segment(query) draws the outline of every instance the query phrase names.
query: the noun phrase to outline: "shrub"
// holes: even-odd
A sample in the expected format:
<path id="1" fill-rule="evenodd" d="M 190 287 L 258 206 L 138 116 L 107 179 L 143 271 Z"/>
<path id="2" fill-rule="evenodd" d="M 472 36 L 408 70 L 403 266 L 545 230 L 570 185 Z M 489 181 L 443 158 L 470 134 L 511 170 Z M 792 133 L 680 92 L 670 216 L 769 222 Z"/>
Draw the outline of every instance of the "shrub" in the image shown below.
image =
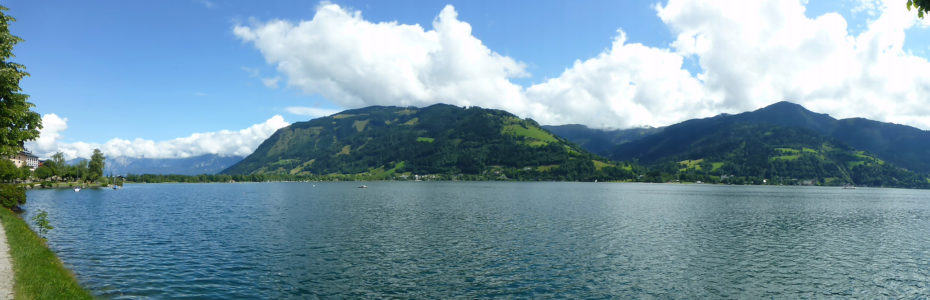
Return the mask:
<path id="1" fill-rule="evenodd" d="M 19 210 L 19 205 L 26 204 L 26 197 L 25 188 L 16 185 L 8 184 L 2 184 L 0 187 L 0 203 L 3 207 L 15 210 Z"/>

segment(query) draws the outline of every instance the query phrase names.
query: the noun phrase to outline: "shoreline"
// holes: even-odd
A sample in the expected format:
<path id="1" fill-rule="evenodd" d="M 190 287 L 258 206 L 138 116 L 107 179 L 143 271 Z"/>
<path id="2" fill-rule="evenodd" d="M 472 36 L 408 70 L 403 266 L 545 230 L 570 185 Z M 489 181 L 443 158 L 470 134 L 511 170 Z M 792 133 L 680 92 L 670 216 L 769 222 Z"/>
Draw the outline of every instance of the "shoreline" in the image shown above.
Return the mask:
<path id="1" fill-rule="evenodd" d="M 58 257 L 47 245 L 45 239 L 36 234 L 26 223 L 21 214 L 17 214 L 8 209 L 0 209 L 0 219 L 5 237 L 3 241 L 8 246 L 11 269 L 10 275 L 13 298 L 24 299 L 93 299 L 91 293 L 80 285 L 72 271 L 66 268 Z M 0 297 L 4 296 L 5 291 L 0 291 Z"/>
<path id="2" fill-rule="evenodd" d="M 837 188 L 843 188 L 845 185 L 795 185 L 773 184 L 737 184 L 698 182 L 653 182 L 631 181 L 571 181 L 541 180 L 537 181 L 521 180 L 423 180 L 419 181 L 409 180 L 337 180 L 279 181 L 249 181 L 227 182 L 188 182 L 176 181 L 154 182 L 125 182 L 124 185 L 168 184 L 250 184 L 273 183 L 338 183 L 367 182 L 471 182 L 527 183 L 580 183 L 603 184 L 650 184 L 673 185 L 691 185 L 722 186 L 766 187 L 776 187 Z M 890 187 L 876 186 L 854 186 L 854 189 L 893 189 L 916 190 L 930 190 L 929 188 Z M 108 188 L 100 186 L 87 188 Z"/>

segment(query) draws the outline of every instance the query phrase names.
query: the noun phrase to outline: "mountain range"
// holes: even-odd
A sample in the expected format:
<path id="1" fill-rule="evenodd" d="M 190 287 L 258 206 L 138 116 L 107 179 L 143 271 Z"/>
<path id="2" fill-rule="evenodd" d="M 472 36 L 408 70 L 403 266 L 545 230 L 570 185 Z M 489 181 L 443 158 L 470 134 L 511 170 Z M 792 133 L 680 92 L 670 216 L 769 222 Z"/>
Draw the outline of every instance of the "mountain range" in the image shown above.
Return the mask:
<path id="1" fill-rule="evenodd" d="M 608 175 L 604 172 L 631 173 L 543 129 L 533 120 L 519 118 L 505 111 L 474 107 L 466 108 L 442 104 L 422 108 L 378 106 L 349 110 L 330 116 L 293 124 L 277 131 L 257 148 L 255 152 L 222 173 L 227 174 L 284 174 L 299 175 L 354 174 L 374 179 L 429 174 L 473 176 L 477 179 L 576 179 Z"/>
<path id="2" fill-rule="evenodd" d="M 668 171 L 678 168 L 680 172 L 724 176 L 734 174 L 752 176 L 758 179 L 772 178 L 819 179 L 821 184 L 831 180 L 837 183 L 900 186 L 917 186 L 927 184 L 923 177 L 930 173 L 930 132 L 907 126 L 856 118 L 838 120 L 827 115 L 812 112 L 799 105 L 788 102 L 779 102 L 757 110 L 733 115 L 723 114 L 710 118 L 694 119 L 649 131 L 635 139 L 622 140 L 611 145 L 598 145 L 591 149 L 613 160 L 632 161 Z M 610 131 L 574 127 L 575 133 L 566 138 L 582 145 L 605 135 L 629 135 L 630 130 Z"/>
<path id="3" fill-rule="evenodd" d="M 836 119 L 828 115 L 812 112 L 795 103 L 779 102 L 754 111 L 689 120 L 660 128 L 647 127 L 616 130 L 593 129 L 582 125 L 541 126 L 536 122 L 499 110 L 438 104 L 422 108 L 410 107 L 376 106 L 350 110 L 281 128 L 245 158 L 209 155 L 175 160 L 114 158 L 107 161 L 108 174 L 151 173 L 193 175 L 198 174 L 249 175 L 258 178 L 303 178 L 316 176 L 353 179 L 405 179 L 426 175 L 446 179 L 589 180 L 613 180 L 658 182 L 681 181 L 725 183 L 855 185 L 909 187 L 930 187 L 930 161 L 930 132 L 907 126 L 858 118 Z"/>
<path id="4" fill-rule="evenodd" d="M 104 174 L 109 175 L 148 174 L 167 174 L 186 175 L 215 174 L 242 160 L 242 156 L 221 156 L 213 154 L 208 154 L 186 158 L 142 158 L 120 157 L 108 157 L 105 162 L 105 167 Z M 71 164 L 76 163 L 76 160 L 69 163 Z"/>

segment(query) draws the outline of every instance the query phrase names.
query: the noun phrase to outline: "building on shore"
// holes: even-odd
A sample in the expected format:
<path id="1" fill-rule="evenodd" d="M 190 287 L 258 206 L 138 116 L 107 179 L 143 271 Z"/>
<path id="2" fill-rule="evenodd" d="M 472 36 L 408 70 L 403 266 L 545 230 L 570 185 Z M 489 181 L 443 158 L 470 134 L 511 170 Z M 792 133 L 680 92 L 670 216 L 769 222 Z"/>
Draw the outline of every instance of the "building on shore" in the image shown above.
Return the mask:
<path id="1" fill-rule="evenodd" d="M 28 166 L 33 172 L 39 165 L 39 158 L 29 152 L 25 151 L 20 151 L 22 152 L 7 158 L 13 162 L 16 167 L 21 167 L 24 165 Z"/>

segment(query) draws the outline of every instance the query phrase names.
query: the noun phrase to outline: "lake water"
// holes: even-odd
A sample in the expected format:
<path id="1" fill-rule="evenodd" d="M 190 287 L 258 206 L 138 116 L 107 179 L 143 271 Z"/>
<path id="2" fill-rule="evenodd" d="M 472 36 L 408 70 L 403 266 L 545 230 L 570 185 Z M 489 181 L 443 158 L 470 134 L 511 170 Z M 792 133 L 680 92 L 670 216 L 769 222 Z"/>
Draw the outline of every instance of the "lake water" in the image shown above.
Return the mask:
<path id="1" fill-rule="evenodd" d="M 930 191 L 890 189 L 633 184 L 593 183 L 551 183 L 369 182 L 366 190 L 344 183 L 129 184 L 123 190 L 29 190 L 26 219 L 38 209 L 47 210 L 54 229 L 48 233 L 49 245 L 75 273 L 81 284 L 98 296 L 108 298 L 413 298 L 534 298 L 554 296 L 577 298 L 710 298 L 909 297 L 930 295 Z"/>

